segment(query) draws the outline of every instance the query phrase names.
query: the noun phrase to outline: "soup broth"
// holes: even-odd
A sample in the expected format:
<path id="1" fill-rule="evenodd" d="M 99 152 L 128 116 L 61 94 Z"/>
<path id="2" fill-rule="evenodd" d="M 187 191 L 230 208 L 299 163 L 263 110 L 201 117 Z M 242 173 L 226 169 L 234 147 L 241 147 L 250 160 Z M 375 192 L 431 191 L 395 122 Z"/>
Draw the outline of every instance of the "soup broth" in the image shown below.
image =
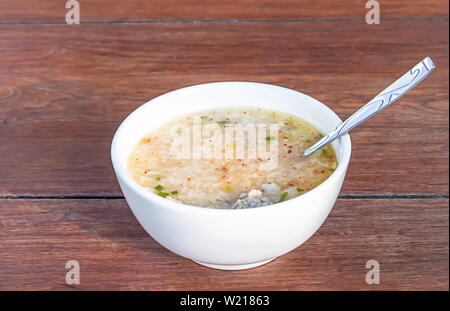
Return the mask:
<path id="1" fill-rule="evenodd" d="M 337 168 L 338 162 L 333 148 L 329 145 L 309 157 L 304 158 L 300 155 L 323 136 L 317 128 L 301 119 L 289 114 L 257 108 L 241 108 L 237 109 L 220 109 L 198 112 L 175 119 L 154 130 L 140 140 L 131 152 L 128 162 L 128 170 L 131 176 L 138 184 L 167 199 L 195 206 L 221 208 L 249 208 L 273 204 L 296 197 L 320 185 Z M 246 129 L 241 136 L 235 132 L 242 128 Z M 234 133 L 232 138 L 226 133 Z"/>

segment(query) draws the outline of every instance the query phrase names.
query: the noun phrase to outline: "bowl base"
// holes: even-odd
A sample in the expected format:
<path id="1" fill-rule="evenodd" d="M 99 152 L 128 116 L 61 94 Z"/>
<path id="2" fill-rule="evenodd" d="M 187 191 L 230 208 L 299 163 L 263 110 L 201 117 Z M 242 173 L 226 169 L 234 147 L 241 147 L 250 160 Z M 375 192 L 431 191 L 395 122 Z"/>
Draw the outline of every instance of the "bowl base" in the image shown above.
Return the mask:
<path id="1" fill-rule="evenodd" d="M 240 270 L 254 268 L 265 264 L 270 262 L 275 259 L 277 258 L 275 256 L 274 258 L 254 263 L 237 265 L 220 265 L 205 263 L 194 261 L 195 263 L 211 268 L 222 270 Z"/>

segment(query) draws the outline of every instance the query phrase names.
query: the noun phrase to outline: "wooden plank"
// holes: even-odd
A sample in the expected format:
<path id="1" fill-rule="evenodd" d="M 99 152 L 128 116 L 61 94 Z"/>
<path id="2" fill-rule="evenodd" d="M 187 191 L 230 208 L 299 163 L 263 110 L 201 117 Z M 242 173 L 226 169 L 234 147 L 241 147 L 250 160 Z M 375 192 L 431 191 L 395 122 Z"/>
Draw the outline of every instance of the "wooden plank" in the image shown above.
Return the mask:
<path id="1" fill-rule="evenodd" d="M 121 1 L 117 0 L 110 0 L 107 4 L 100 0 L 91 0 L 89 1 L 79 1 L 81 22 L 106 21 L 185 20 L 252 19 L 290 19 L 307 18 L 311 19 L 324 18 L 355 18 L 364 20 L 366 13 L 370 10 L 365 8 L 366 0 L 344 0 L 336 1 L 328 0 L 324 1 L 308 0 L 299 1 L 295 0 L 278 1 L 272 0 L 242 0 L 238 2 L 229 0 L 222 1 L 180 0 L 154 0 L 150 1 L 138 0 Z M 55 22 L 64 23 L 66 14 L 69 10 L 65 8 L 66 1 L 53 1 L 15 0 L 15 1 L 0 1 L 0 23 L 16 22 Z M 380 2 L 380 15 L 382 19 L 399 18 L 448 18 L 449 12 L 448 0 L 429 0 L 411 1 L 391 0 Z"/>
<path id="2" fill-rule="evenodd" d="M 449 257 L 448 232 L 448 199 L 402 199 L 382 200 L 339 200 L 329 217 L 315 235 L 302 246 L 266 265 L 251 270 L 235 271 L 221 271 L 203 267 L 169 252 L 147 235 L 137 222 L 124 200 L 0 200 L 0 289 L 17 290 L 62 290 L 74 288 L 65 284 L 65 263 L 69 260 L 78 260 L 80 264 L 80 284 L 74 289 L 89 290 L 290 290 L 448 290 Z M 381 272 L 380 285 L 369 285 L 365 284 L 366 262 L 373 259 L 380 263 Z"/>
<path id="3" fill-rule="evenodd" d="M 411 93 L 353 133 L 353 153 L 343 194 L 448 194 L 448 64 L 448 22 L 436 21 L 385 22 L 375 27 L 357 22 L 336 23 L 330 22 L 209 24 L 81 25 L 76 27 L 59 25 L 32 26 L 28 25 L 0 26 L 0 163 L 0 195 L 121 195 L 110 164 L 109 148 L 114 131 L 128 113 L 151 98 L 174 89 L 204 82 L 237 80 L 271 83 L 299 90 L 326 103 L 344 119 L 423 57 L 429 54 L 437 64 L 437 70 Z"/>

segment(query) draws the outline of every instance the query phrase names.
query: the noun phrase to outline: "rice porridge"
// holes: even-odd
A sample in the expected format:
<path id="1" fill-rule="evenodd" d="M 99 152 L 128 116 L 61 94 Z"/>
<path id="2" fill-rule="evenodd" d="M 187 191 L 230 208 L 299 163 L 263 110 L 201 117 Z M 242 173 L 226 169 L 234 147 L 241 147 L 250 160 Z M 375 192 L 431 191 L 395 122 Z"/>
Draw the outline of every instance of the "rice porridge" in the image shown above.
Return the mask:
<path id="1" fill-rule="evenodd" d="M 249 208 L 273 204 L 296 197 L 316 187 L 331 175 L 338 165 L 334 150 L 330 145 L 306 158 L 301 157 L 302 153 L 322 137 L 320 131 L 310 124 L 290 114 L 255 108 L 225 108 L 194 113 L 173 120 L 151 132 L 140 140 L 131 152 L 128 162 L 128 170 L 131 176 L 138 184 L 167 199 L 195 206 L 221 208 Z"/>

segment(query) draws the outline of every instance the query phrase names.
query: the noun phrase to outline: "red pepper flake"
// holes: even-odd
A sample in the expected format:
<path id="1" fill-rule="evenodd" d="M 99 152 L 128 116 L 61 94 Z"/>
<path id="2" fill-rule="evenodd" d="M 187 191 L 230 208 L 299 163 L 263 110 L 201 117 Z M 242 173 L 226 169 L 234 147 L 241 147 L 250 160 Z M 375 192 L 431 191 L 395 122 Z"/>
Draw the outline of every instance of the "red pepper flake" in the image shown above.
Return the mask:
<path id="1" fill-rule="evenodd" d="M 288 153 L 291 153 L 292 151 L 292 149 L 290 149 L 289 148 Z"/>
<path id="2" fill-rule="evenodd" d="M 283 139 L 287 139 L 289 138 L 285 136 L 284 138 L 283 136 Z"/>
<path id="3" fill-rule="evenodd" d="M 287 158 L 285 157 L 287 156 L 282 156 L 283 159 Z"/>
<path id="4" fill-rule="evenodd" d="M 210 118 L 209 121 L 212 121 L 214 119 Z"/>
<path id="5" fill-rule="evenodd" d="M 238 124 L 237 120 L 236 122 L 235 120 L 234 124 Z"/>
<path id="6" fill-rule="evenodd" d="M 226 120 L 229 120 L 229 118 L 226 118 Z"/>
<path id="7" fill-rule="evenodd" d="M 192 180 L 191 179 L 190 177 L 188 178 L 187 179 L 188 182 Z"/>
<path id="8" fill-rule="evenodd" d="M 258 156 L 257 160 L 262 161 L 264 161 L 259 157 Z"/>
<path id="9" fill-rule="evenodd" d="M 293 148 L 293 146 L 288 146 L 288 148 Z"/>
<path id="10" fill-rule="evenodd" d="M 245 114 L 248 113 L 244 111 L 243 113 Z"/>
<path id="11" fill-rule="evenodd" d="M 293 128 L 297 128 L 297 126 L 295 125 L 290 126 Z"/>

